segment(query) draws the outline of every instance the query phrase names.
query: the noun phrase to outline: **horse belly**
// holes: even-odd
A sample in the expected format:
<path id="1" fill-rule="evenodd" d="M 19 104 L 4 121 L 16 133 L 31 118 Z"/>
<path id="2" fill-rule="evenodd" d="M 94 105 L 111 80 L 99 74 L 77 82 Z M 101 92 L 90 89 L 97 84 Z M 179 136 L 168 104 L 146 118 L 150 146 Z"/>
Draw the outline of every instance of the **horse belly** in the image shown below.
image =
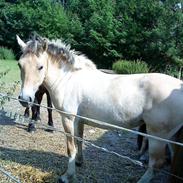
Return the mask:
<path id="1" fill-rule="evenodd" d="M 131 128 L 135 127 L 140 125 L 140 121 L 142 118 L 142 110 L 127 110 L 125 109 L 121 106 L 119 107 L 107 104 L 105 105 L 94 105 L 91 104 L 86 106 L 80 112 L 80 114 L 89 118 L 95 119 L 101 121 L 115 125 L 120 126 Z M 86 122 L 90 125 L 92 125 L 92 122 Z"/>

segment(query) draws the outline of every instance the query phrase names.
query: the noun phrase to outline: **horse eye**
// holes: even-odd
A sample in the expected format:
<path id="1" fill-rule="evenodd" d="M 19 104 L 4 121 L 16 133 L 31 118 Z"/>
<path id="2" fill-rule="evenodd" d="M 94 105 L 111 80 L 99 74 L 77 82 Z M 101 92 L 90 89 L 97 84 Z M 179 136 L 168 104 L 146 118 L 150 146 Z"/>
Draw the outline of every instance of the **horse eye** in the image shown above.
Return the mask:
<path id="1" fill-rule="evenodd" d="M 40 70 L 44 69 L 43 68 L 43 66 L 41 66 L 37 69 Z"/>

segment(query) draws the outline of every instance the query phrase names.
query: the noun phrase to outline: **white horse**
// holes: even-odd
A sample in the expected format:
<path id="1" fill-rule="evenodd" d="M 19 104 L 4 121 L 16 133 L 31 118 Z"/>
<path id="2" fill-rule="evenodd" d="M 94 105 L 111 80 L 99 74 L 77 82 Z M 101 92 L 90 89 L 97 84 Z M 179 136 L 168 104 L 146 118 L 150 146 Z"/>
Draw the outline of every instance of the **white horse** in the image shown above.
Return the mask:
<path id="1" fill-rule="evenodd" d="M 51 41 L 38 37 L 31 40 L 25 43 L 17 36 L 17 40 L 22 49 L 23 53 L 18 63 L 21 71 L 22 86 L 19 98 L 25 100 L 24 105 L 28 105 L 28 102 L 34 101 L 35 93 L 40 85 L 43 83 L 50 93 L 54 106 L 58 109 L 68 112 L 92 118 L 112 124 L 129 128 L 138 127 L 143 120 L 147 127 L 147 133 L 164 138 L 169 138 L 182 126 L 183 118 L 183 82 L 170 76 L 157 73 L 126 75 L 114 75 L 106 74 L 96 69 L 95 65 L 90 60 L 70 49 L 71 48 L 59 40 Z M 148 183 L 154 175 L 154 168 L 160 167 L 163 163 L 165 158 L 165 143 L 149 138 L 149 167 L 145 173 L 138 182 L 141 183 Z M 77 142 L 78 152 L 76 149 L 76 145 L 73 137 L 67 137 L 67 151 L 69 158 L 68 167 L 64 174 L 60 177 L 59 182 L 67 183 L 73 179 L 75 172 L 75 163 L 81 164 L 83 160 L 82 151 L 82 142 Z M 79 119 L 72 116 L 62 115 L 62 123 L 66 132 L 79 137 L 83 137 L 83 128 L 84 122 Z M 86 122 L 93 126 L 92 122 Z"/>

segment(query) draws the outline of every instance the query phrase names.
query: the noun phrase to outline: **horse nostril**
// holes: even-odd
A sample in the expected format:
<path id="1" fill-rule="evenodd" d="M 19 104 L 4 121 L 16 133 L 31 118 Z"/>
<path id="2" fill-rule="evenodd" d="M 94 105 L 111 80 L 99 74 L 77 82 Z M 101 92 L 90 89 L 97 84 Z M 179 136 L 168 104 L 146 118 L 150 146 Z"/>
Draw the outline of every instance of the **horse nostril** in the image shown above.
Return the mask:
<path id="1" fill-rule="evenodd" d="M 20 95 L 19 97 L 18 95 L 18 99 L 21 99 Z"/>
<path id="2" fill-rule="evenodd" d="M 30 96 L 29 98 L 29 102 L 32 102 L 32 98 Z"/>

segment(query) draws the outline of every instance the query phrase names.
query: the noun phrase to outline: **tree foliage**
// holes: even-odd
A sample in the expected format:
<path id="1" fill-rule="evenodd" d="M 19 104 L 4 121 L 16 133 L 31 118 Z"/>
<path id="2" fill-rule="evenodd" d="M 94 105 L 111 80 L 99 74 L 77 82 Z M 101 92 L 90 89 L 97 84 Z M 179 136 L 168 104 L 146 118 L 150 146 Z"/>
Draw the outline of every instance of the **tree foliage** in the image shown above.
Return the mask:
<path id="1" fill-rule="evenodd" d="M 51 38 L 62 37 L 67 38 L 69 33 L 69 20 L 60 3 L 55 2 L 53 3 L 49 0 L 33 0 L 35 1 L 27 0 L 17 0 L 16 3 L 11 3 L 3 1 L 0 4 L 1 9 L 0 14 L 0 28 L 1 32 L 0 37 L 0 45 L 11 47 L 15 49 L 17 45 L 15 42 L 15 36 L 17 33 L 21 37 L 27 39 L 30 35 L 31 32 L 35 31 L 44 36 Z"/>
<path id="2" fill-rule="evenodd" d="M 94 60 L 99 67 L 107 68 L 111 68 L 113 63 L 118 59 L 135 60 L 139 59 L 146 62 L 158 71 L 163 69 L 168 65 L 182 65 L 183 53 L 183 0 L 164 0 L 160 1 L 154 0 L 127 0 L 70 0 L 64 1 L 64 8 L 60 0 L 26 0 L 8 1 L 2 0 L 0 3 L 1 12 L 0 13 L 0 45 L 10 47 L 16 50 L 15 38 L 15 34 L 19 34 L 22 38 L 27 38 L 31 31 L 35 31 L 44 36 L 51 38 L 63 38 L 76 49 L 84 53 L 90 58 Z"/>

